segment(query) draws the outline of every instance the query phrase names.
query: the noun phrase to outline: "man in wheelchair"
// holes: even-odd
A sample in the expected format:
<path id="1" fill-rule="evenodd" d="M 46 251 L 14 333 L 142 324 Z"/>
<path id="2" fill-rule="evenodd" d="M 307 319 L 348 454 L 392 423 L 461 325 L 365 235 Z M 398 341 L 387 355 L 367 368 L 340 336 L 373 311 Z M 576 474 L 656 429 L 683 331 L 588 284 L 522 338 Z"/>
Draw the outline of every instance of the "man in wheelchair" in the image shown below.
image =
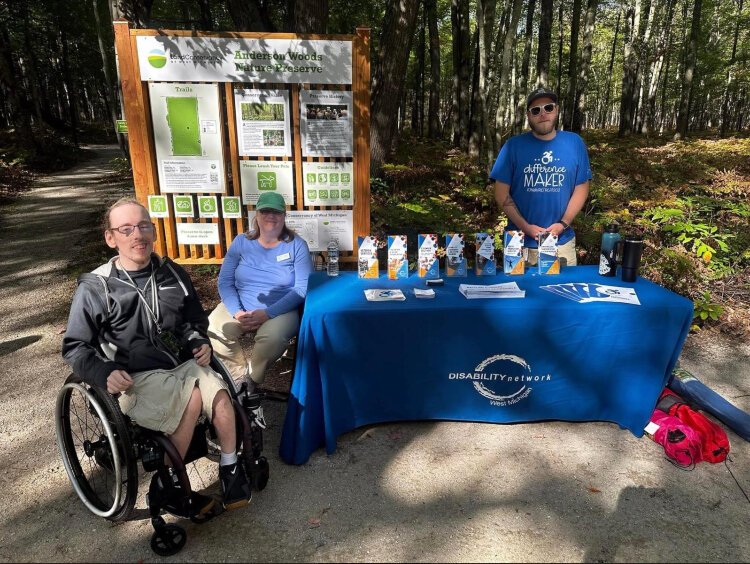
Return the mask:
<path id="1" fill-rule="evenodd" d="M 178 265 L 153 253 L 155 227 L 146 208 L 135 199 L 123 198 L 111 206 L 105 215 L 104 240 L 118 255 L 89 274 L 82 275 L 73 300 L 63 344 L 63 357 L 83 381 L 118 396 L 121 411 L 141 427 L 166 434 L 183 461 L 187 453 L 198 420 L 202 413 L 213 423 L 221 451 L 219 472 L 224 508 L 233 510 L 247 505 L 251 497 L 251 489 L 237 453 L 237 431 L 234 408 L 226 383 L 209 367 L 212 351 L 207 335 L 208 319 L 187 273 Z M 213 509 L 214 499 L 194 492 L 186 496 L 176 473 L 159 472 L 154 474 L 149 490 L 149 504 L 159 497 L 159 505 L 170 513 L 189 518 L 201 517 Z M 165 455 L 165 462 L 169 467 L 171 460 Z"/>

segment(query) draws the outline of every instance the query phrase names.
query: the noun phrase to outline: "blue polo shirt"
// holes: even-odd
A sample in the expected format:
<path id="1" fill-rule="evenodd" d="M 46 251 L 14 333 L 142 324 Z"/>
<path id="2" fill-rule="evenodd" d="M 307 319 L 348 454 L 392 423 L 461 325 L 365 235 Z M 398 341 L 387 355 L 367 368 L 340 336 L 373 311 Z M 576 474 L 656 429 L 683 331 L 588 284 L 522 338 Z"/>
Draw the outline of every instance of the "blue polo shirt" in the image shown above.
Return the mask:
<path id="1" fill-rule="evenodd" d="M 590 180 L 592 176 L 587 150 L 583 139 L 575 133 L 559 130 L 553 139 L 547 141 L 538 139 L 530 132 L 512 137 L 503 145 L 490 174 L 490 179 L 510 185 L 510 195 L 524 219 L 529 223 L 543 227 L 559 222 L 566 210 L 575 186 Z M 564 231 L 558 241 L 560 245 L 574 238 L 574 231 L 570 228 Z M 537 242 L 527 239 L 524 245 L 531 248 L 537 248 Z M 508 229 L 520 229 L 509 220 Z"/>

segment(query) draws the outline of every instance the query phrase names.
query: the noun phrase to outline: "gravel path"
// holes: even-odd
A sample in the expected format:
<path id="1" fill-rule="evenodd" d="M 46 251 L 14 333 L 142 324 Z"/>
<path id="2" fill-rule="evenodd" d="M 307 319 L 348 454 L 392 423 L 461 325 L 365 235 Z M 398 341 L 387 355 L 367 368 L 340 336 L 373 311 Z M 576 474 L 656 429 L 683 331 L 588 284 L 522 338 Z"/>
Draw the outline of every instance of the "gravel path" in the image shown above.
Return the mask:
<path id="1" fill-rule="evenodd" d="M 380 425 L 359 429 L 340 438 L 338 451 L 329 457 L 318 451 L 304 467 L 285 466 L 276 455 L 285 404 L 267 404 L 266 452 L 271 464 L 271 481 L 247 509 L 222 515 L 201 527 L 187 521 L 188 544 L 175 560 L 214 561 L 750 561 L 750 505 L 723 465 L 700 464 L 692 473 L 679 470 L 664 459 L 662 448 L 646 438 L 637 439 L 614 424 L 559 422 L 507 425 L 431 422 Z M 150 526 L 141 494 L 135 519 L 117 526 L 90 514 L 74 494 L 60 460 L 54 440 L 53 408 L 57 392 L 68 370 L 58 354 L 75 276 L 69 260 L 92 240 L 92 227 L 106 204 L 120 195 L 118 189 L 99 182 L 116 150 L 108 147 L 94 147 L 99 157 L 72 170 L 43 178 L 30 193 L 0 208 L 0 388 L 0 561 L 161 561 L 149 549 Z M 682 365 L 743 409 L 750 411 L 750 346 L 711 336 L 709 342 L 692 336 L 682 356 Z M 734 462 L 730 465 L 740 483 L 750 493 L 749 444 L 730 432 Z M 196 470 L 195 482 L 216 493 L 215 465 L 204 459 Z"/>

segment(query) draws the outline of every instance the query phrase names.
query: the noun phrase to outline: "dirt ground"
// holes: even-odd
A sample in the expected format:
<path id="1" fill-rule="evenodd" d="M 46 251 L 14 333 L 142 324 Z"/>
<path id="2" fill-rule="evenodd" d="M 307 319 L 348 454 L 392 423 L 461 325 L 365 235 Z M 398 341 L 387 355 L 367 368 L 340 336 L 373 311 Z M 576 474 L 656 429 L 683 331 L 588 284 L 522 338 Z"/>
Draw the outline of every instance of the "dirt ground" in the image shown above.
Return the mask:
<path id="1" fill-rule="evenodd" d="M 318 450 L 305 466 L 286 466 L 277 455 L 286 404 L 268 402 L 265 452 L 271 464 L 271 481 L 246 509 L 224 514 L 201 526 L 182 521 L 188 533 L 188 544 L 177 557 L 161 559 L 148 548 L 151 530 L 143 498 L 147 478 L 143 478 L 134 519 L 117 525 L 92 515 L 73 493 L 55 444 L 53 411 L 56 394 L 69 371 L 58 354 L 76 272 L 76 256 L 100 247 L 92 227 L 106 203 L 122 195 L 124 189 L 100 182 L 116 150 L 99 146 L 97 158 L 70 171 L 41 179 L 35 189 L 11 204 L 0 207 L 0 430 L 0 561 L 518 561 L 627 562 L 674 561 L 750 561 L 750 504 L 725 466 L 702 463 L 690 472 L 676 468 L 665 459 L 662 448 L 645 437 L 640 440 L 613 424 L 552 422 L 508 425 L 437 422 L 398 423 L 362 428 L 340 437 L 338 450 L 330 457 Z M 750 345 L 715 335 L 690 337 L 681 359 L 682 365 L 743 410 L 750 411 Z M 733 462 L 728 465 L 745 491 L 750 493 L 750 445 L 730 431 Z M 194 470 L 194 483 L 216 494 L 216 464 L 204 459 Z M 290 364 L 282 360 L 271 384 L 284 387 Z"/>

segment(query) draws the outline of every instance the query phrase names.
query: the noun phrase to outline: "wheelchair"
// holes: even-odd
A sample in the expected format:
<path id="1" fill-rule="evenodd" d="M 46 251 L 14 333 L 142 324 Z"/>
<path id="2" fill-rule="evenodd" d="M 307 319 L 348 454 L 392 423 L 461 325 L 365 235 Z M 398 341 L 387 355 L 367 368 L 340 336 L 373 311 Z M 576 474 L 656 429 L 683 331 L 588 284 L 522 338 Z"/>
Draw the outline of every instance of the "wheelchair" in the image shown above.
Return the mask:
<path id="1" fill-rule="evenodd" d="M 208 422 L 199 420 L 184 462 L 165 434 L 140 427 L 123 414 L 116 399 L 105 390 L 85 383 L 78 377 L 70 374 L 58 394 L 55 411 L 57 444 L 68 476 L 76 493 L 87 508 L 94 514 L 114 522 L 125 521 L 132 515 L 137 497 L 139 480 L 137 464 L 139 459 L 145 472 L 156 472 L 162 483 L 172 487 L 173 479 L 164 461 L 165 454 L 170 458 L 179 493 L 186 503 L 192 492 L 186 465 L 209 454 L 210 441 L 216 440 L 215 430 Z M 213 357 L 210 365 L 227 384 L 235 413 L 238 443 L 237 451 L 252 491 L 261 491 L 266 487 L 269 477 L 269 463 L 262 454 L 263 446 L 262 423 L 257 420 L 256 413 L 263 397 L 262 393 L 247 394 L 237 389 L 229 372 L 217 358 Z M 151 538 L 151 549 L 160 556 L 172 556 L 182 549 L 187 539 L 185 529 L 179 525 L 166 523 L 162 515 L 166 501 L 150 493 L 148 508 L 154 532 Z M 188 516 L 194 523 L 204 523 L 216 515 L 216 511 L 205 514 Z"/>

